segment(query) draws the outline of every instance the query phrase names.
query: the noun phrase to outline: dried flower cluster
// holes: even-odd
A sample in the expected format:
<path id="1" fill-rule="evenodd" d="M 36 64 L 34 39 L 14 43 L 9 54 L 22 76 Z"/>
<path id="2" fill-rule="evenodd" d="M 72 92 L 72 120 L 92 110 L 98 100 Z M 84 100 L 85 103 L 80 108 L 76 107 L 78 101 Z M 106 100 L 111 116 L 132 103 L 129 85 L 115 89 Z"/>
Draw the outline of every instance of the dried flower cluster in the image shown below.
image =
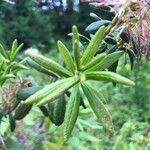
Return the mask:
<path id="1" fill-rule="evenodd" d="M 129 34 L 134 40 L 136 44 L 136 47 L 138 51 L 138 55 L 140 58 L 142 54 L 147 58 L 149 58 L 150 56 L 150 4 L 149 4 L 150 2 L 145 0 L 82 0 L 82 2 L 88 2 L 96 6 L 96 7 L 107 6 L 111 6 L 112 8 L 112 10 L 116 10 L 121 14 L 120 18 L 121 26 L 122 24 L 125 26 L 126 30 Z"/>

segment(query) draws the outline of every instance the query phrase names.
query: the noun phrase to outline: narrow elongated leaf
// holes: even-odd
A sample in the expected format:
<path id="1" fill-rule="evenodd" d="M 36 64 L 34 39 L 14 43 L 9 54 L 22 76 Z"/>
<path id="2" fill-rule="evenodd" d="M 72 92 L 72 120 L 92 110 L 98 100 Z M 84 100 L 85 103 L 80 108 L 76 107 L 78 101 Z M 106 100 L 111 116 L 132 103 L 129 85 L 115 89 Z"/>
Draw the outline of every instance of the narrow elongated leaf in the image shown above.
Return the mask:
<path id="1" fill-rule="evenodd" d="M 70 83 L 69 81 L 64 84 L 63 83 L 63 87 L 62 84 L 60 85 L 61 86 L 51 92 L 45 97 L 40 101 L 37 103 L 37 106 L 41 106 L 47 103 L 55 100 L 60 97 L 69 89 L 75 85 L 80 81 L 79 78 L 80 77 L 73 77 L 72 79 L 74 80 L 70 80 Z"/>
<path id="2" fill-rule="evenodd" d="M 14 61 L 17 56 L 17 55 L 23 46 L 23 44 L 20 44 L 14 51 L 10 56 L 11 61 Z"/>
<path id="3" fill-rule="evenodd" d="M 16 48 L 17 50 L 18 43 L 16 39 L 15 39 L 12 44 L 11 52 L 13 52 L 11 53 L 15 52 Z"/>
<path id="4" fill-rule="evenodd" d="M 92 38 L 84 53 L 83 52 L 83 57 L 81 59 L 81 65 L 85 65 L 86 64 L 92 59 L 99 47 L 101 42 L 102 42 L 103 39 L 105 35 L 105 33 L 106 29 L 103 25 L 95 34 Z"/>
<path id="5" fill-rule="evenodd" d="M 114 52 L 118 49 L 118 45 L 116 45 L 112 46 L 109 50 L 108 48 L 107 54 L 110 54 Z"/>
<path id="6" fill-rule="evenodd" d="M 43 106 L 39 107 L 39 108 L 45 117 L 49 117 L 49 113 L 46 107 L 44 106 Z"/>
<path id="7" fill-rule="evenodd" d="M 136 56 L 135 55 L 134 51 L 131 49 L 127 49 L 127 52 L 130 60 L 131 70 L 133 69 L 134 64 L 134 60 Z"/>
<path id="8" fill-rule="evenodd" d="M 0 44 L 0 54 L 5 58 L 7 58 L 7 54 L 3 46 Z"/>
<path id="9" fill-rule="evenodd" d="M 126 85 L 133 86 L 134 86 L 134 82 L 128 79 L 127 78 L 120 75 L 116 73 L 108 71 L 92 71 L 94 72 L 89 72 L 85 73 L 87 79 L 95 80 L 99 80 L 110 81 Z"/>
<path id="10" fill-rule="evenodd" d="M 79 88 L 78 86 L 75 86 L 72 91 L 71 94 L 71 96 L 68 102 L 66 111 L 65 115 L 64 126 L 64 141 L 66 141 L 70 136 L 74 127 L 75 123 L 76 122 L 79 110 L 80 103 Z"/>
<path id="11" fill-rule="evenodd" d="M 54 61 L 43 56 L 38 54 L 35 54 L 31 52 L 27 52 L 26 54 L 33 60 L 40 65 L 48 70 L 52 72 L 54 72 L 54 74 L 58 74 L 60 76 L 66 76 L 64 77 L 72 76 L 72 73 L 64 68 Z"/>
<path id="12" fill-rule="evenodd" d="M 80 54 L 79 43 L 76 41 L 75 40 L 74 47 L 74 56 L 77 69 L 78 70 L 80 70 Z"/>
<path id="13" fill-rule="evenodd" d="M 99 54 L 95 57 L 86 65 L 82 67 L 82 71 L 84 71 L 94 66 L 98 63 L 105 58 L 106 54 L 107 53 L 103 53 Z"/>
<path id="14" fill-rule="evenodd" d="M 97 91 L 93 89 L 90 85 L 86 83 L 82 83 L 82 86 L 81 84 L 84 93 L 86 96 L 92 109 L 93 109 L 93 111 L 98 119 L 99 122 L 102 123 L 105 128 L 112 134 L 114 134 L 114 130 L 111 116 L 110 115 L 110 114 L 103 103 L 102 104 L 101 98 L 97 92 Z"/>
<path id="15" fill-rule="evenodd" d="M 64 121 L 65 111 L 66 107 L 66 103 L 64 95 L 63 96 L 58 99 L 58 100 L 48 103 L 50 114 L 51 121 L 57 126 L 60 126 Z"/>
<path id="16" fill-rule="evenodd" d="M 73 37 L 72 38 L 73 41 L 71 42 L 74 44 L 76 40 L 79 44 L 79 35 L 77 27 L 74 25 L 72 28 Z"/>
<path id="17" fill-rule="evenodd" d="M 0 62 L 0 72 L 3 68 L 4 64 L 4 60 Z"/>
<path id="18" fill-rule="evenodd" d="M 7 79 L 11 78 L 15 78 L 16 76 L 12 74 L 6 74 L 8 75 L 4 75 L 0 76 L 0 85 L 2 85 Z"/>
<path id="19" fill-rule="evenodd" d="M 73 83 L 77 81 L 79 79 L 75 77 L 71 77 L 66 79 L 56 81 L 56 82 L 51 84 L 47 86 L 41 90 L 37 92 L 28 98 L 25 102 L 25 103 L 29 104 L 36 103 L 40 100 L 47 96 L 48 95 L 59 89 L 65 88 L 64 87 L 64 86 L 69 84 L 73 82 Z"/>
<path id="20" fill-rule="evenodd" d="M 101 18 L 99 16 L 94 13 L 90 13 L 90 17 L 94 18 L 96 20 L 101 20 Z"/>
<path id="21" fill-rule="evenodd" d="M 22 104 L 21 102 L 17 108 L 16 108 L 14 116 L 15 120 L 20 120 L 24 118 L 29 112 L 31 109 L 33 105 L 29 104 L 25 104 L 24 101 Z"/>
<path id="22" fill-rule="evenodd" d="M 100 21 L 96 21 L 90 24 L 85 30 L 86 31 L 90 32 L 96 30 L 102 26 L 105 25 L 107 25 L 111 22 L 107 20 L 98 20 Z"/>
<path id="23" fill-rule="evenodd" d="M 108 55 L 99 63 L 88 70 L 88 71 L 91 70 L 100 70 L 98 71 L 102 70 L 106 70 L 104 69 L 108 68 L 120 58 L 124 53 L 123 51 L 119 51 L 112 53 Z"/>
<path id="24" fill-rule="evenodd" d="M 17 100 L 20 101 L 24 101 L 25 100 L 34 94 L 38 91 L 42 89 L 42 87 L 36 86 L 32 86 L 34 87 L 21 88 L 18 92 L 16 96 L 17 96 Z"/>
<path id="25" fill-rule="evenodd" d="M 74 73 L 75 71 L 75 66 L 71 55 L 69 51 L 61 41 L 57 41 L 59 42 L 57 43 L 59 51 L 61 55 L 62 56 L 65 63 L 69 70 Z"/>
<path id="26" fill-rule="evenodd" d="M 77 69 L 78 71 L 80 68 L 80 49 L 79 42 L 80 44 L 79 37 L 78 30 L 76 26 L 73 26 L 72 29 L 73 37 L 72 38 L 73 42 L 72 40 L 73 45 L 73 49 L 75 61 Z"/>
<path id="27" fill-rule="evenodd" d="M 10 128 L 12 132 L 14 131 L 16 127 L 16 123 L 14 118 L 12 114 L 11 113 L 8 115 L 9 117 Z"/>
<path id="28" fill-rule="evenodd" d="M 115 39 L 109 36 L 105 38 L 105 42 L 109 44 L 116 45 L 117 43 Z"/>
<path id="29" fill-rule="evenodd" d="M 18 43 L 16 39 L 15 39 L 12 44 L 12 46 L 11 50 L 9 54 L 10 56 L 8 57 L 12 58 L 14 53 L 15 53 L 16 48 L 17 50 Z"/>
<path id="30" fill-rule="evenodd" d="M 27 62 L 30 66 L 38 71 L 47 75 L 49 75 L 53 77 L 56 77 L 57 79 L 58 75 L 46 69 L 31 59 L 29 58 L 28 57 Z"/>

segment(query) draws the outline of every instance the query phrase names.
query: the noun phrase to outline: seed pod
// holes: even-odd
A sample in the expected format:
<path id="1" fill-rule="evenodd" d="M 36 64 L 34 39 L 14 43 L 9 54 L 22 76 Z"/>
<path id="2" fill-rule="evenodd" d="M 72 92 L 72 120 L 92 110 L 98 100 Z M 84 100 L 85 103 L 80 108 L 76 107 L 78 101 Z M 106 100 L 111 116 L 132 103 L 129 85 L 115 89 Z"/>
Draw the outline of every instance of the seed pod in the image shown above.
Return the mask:
<path id="1" fill-rule="evenodd" d="M 92 59 L 96 52 L 99 48 L 100 44 L 102 41 L 105 35 L 105 33 L 106 29 L 103 25 L 96 33 L 91 40 L 88 46 L 83 54 L 83 57 L 81 59 L 81 65 L 85 65 L 86 64 Z"/>
<path id="2" fill-rule="evenodd" d="M 97 91 L 93 89 L 90 85 L 86 83 L 82 83 L 82 86 L 81 84 L 84 93 L 88 100 L 91 107 L 97 118 L 99 122 L 103 124 L 103 125 L 110 133 L 114 135 L 114 130 L 111 116 L 110 115 L 104 104 L 102 103 L 101 98 L 101 97 Z"/>
<path id="3" fill-rule="evenodd" d="M 29 112 L 31 110 L 32 106 L 31 104 L 26 104 L 23 102 L 19 104 L 15 111 L 15 112 L 14 116 L 15 120 L 20 120 L 24 118 Z"/>
<path id="4" fill-rule="evenodd" d="M 96 70 L 100 71 L 101 70 L 106 70 L 104 69 L 108 68 L 120 58 L 124 53 L 123 51 L 119 51 L 112 53 L 106 56 L 101 62 L 89 69 L 86 71 L 91 71 Z"/>
<path id="5" fill-rule="evenodd" d="M 126 85 L 133 86 L 135 85 L 133 81 L 129 80 L 129 79 L 122 76 L 113 72 L 105 71 L 92 71 L 94 72 L 89 72 L 85 73 L 86 78 L 88 79 L 95 80 L 110 81 L 117 83 L 123 84 Z"/>
<path id="6" fill-rule="evenodd" d="M 65 114 L 66 104 L 65 98 L 63 95 L 61 98 L 53 102 L 48 103 L 49 107 L 51 121 L 57 126 L 59 126 L 63 123 Z"/>
<path id="7" fill-rule="evenodd" d="M 26 54 L 33 60 L 40 65 L 50 71 L 54 73 L 55 74 L 57 74 L 62 77 L 62 76 L 67 77 L 72 76 L 72 73 L 64 68 L 54 61 L 41 55 L 32 53 L 33 52 L 27 52 Z"/>
<path id="8" fill-rule="evenodd" d="M 16 127 L 16 123 L 14 118 L 11 113 L 8 115 L 9 117 L 10 128 L 12 132 L 14 131 Z"/>
<path id="9" fill-rule="evenodd" d="M 64 126 L 64 141 L 66 141 L 70 136 L 74 127 L 75 123 L 76 122 L 79 110 L 80 102 L 79 91 L 79 87 L 77 86 L 75 86 L 72 91 L 71 94 L 71 96 L 68 102 L 65 115 Z"/>
<path id="10" fill-rule="evenodd" d="M 56 82 L 51 84 L 47 86 L 41 90 L 37 92 L 28 98 L 25 102 L 25 103 L 29 104 L 36 103 L 42 99 L 49 95 L 55 91 L 59 89 L 59 90 L 63 88 L 64 88 L 64 86 L 69 84 L 73 82 L 73 83 L 76 82 L 78 81 L 76 80 L 80 80 L 75 77 L 70 77 L 70 78 L 57 81 Z"/>

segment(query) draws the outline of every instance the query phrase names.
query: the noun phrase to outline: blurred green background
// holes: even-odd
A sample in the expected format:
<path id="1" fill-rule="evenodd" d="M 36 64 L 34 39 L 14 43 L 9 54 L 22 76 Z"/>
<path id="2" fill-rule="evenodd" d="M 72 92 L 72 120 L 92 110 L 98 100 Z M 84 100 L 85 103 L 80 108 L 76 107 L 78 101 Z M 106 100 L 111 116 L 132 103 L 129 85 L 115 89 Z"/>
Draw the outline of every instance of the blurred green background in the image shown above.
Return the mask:
<path id="1" fill-rule="evenodd" d="M 150 149 L 150 62 L 143 59 L 139 62 L 135 64 L 134 70 L 131 71 L 129 63 L 124 64 L 124 58 L 121 58 L 117 72 L 130 78 L 135 81 L 136 85 L 134 88 L 118 85 L 115 88 L 110 82 L 109 84 L 104 82 L 98 83 L 93 82 L 93 86 L 97 86 L 99 91 L 104 93 L 104 95 L 107 99 L 106 104 L 111 113 L 116 131 L 116 136 L 114 137 L 109 136 L 105 131 L 101 125 L 99 126 L 94 115 L 89 107 L 86 103 L 87 109 L 80 108 L 79 118 L 78 119 L 71 138 L 67 143 L 63 145 L 62 127 L 57 127 L 51 124 L 51 123 L 48 119 L 43 117 L 40 112 L 36 108 L 22 121 L 17 121 L 17 128 L 15 133 L 8 132 L 9 125 L 5 121 L 0 129 L 1 133 L 5 133 L 5 141 L 7 144 L 9 150 L 57 150 L 61 149 L 66 150 L 112 150 L 110 149 L 119 150 L 146 150 Z M 92 20 L 89 16 L 90 11 L 99 14 L 98 9 L 93 8 L 86 4 L 79 2 L 79 0 L 13 0 L 16 2 L 0 0 L 0 42 L 8 49 L 13 40 L 17 39 L 20 43 L 24 43 L 23 51 L 29 48 L 37 48 L 42 53 L 57 60 L 60 56 L 57 56 L 58 51 L 56 45 L 57 40 L 60 40 L 67 44 L 68 44 L 71 39 L 68 35 L 71 31 L 72 25 L 77 25 L 80 33 L 89 36 L 85 31 L 85 29 Z M 51 82 L 48 77 L 33 70 L 31 71 L 26 71 L 21 73 L 22 76 L 34 76 L 34 79 L 40 86 Z M 44 124 L 42 127 L 41 123 L 44 119 Z"/>

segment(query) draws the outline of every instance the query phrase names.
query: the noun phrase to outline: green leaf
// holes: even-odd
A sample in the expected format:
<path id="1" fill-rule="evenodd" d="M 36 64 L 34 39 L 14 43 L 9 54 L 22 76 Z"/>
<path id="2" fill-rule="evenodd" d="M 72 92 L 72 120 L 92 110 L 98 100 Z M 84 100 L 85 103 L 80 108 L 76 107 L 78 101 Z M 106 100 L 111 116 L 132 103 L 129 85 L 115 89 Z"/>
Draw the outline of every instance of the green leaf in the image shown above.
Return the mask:
<path id="1" fill-rule="evenodd" d="M 11 58 L 15 52 L 17 48 L 18 44 L 17 40 L 15 39 L 12 44 L 11 50 L 9 54 L 10 56 L 9 57 Z"/>
<path id="2" fill-rule="evenodd" d="M 126 85 L 133 86 L 135 85 L 134 82 L 128 79 L 127 78 L 120 75 L 116 73 L 108 71 L 92 71 L 94 72 L 89 72 L 85 73 L 86 79 L 97 80 L 107 81 L 111 81 L 117 83 L 123 84 Z"/>
<path id="3" fill-rule="evenodd" d="M 66 91 L 75 85 L 80 81 L 79 78 L 80 77 L 72 77 L 70 81 L 66 82 L 65 83 L 60 85 L 61 86 L 54 90 L 51 90 L 51 92 L 49 92 L 49 94 L 36 104 L 38 105 L 36 106 L 41 106 L 49 102 L 51 102 L 62 96 Z"/>
<path id="4" fill-rule="evenodd" d="M 66 111 L 65 115 L 64 126 L 64 141 L 66 141 L 70 136 L 75 125 L 75 123 L 77 119 L 79 110 L 80 102 L 80 98 L 79 87 L 77 86 L 75 86 L 72 91 L 71 94 L 71 96 L 68 102 Z"/>
<path id="5" fill-rule="evenodd" d="M 0 54 L 5 58 L 7 58 L 7 54 L 6 51 L 2 45 L 0 43 Z"/>
<path id="6" fill-rule="evenodd" d="M 42 89 L 43 88 L 38 86 L 34 86 L 32 87 L 22 88 L 18 91 L 16 97 L 17 95 L 17 100 L 20 101 L 24 101 L 25 100 L 34 94 L 38 91 Z"/>
<path id="7" fill-rule="evenodd" d="M 74 44 L 74 56 L 77 69 L 78 70 L 80 70 L 80 52 L 79 45 L 77 41 L 77 39 Z"/>
<path id="8" fill-rule="evenodd" d="M 69 51 L 61 41 L 58 41 L 57 43 L 59 51 L 61 55 L 62 56 L 65 63 L 69 70 L 74 73 L 75 71 L 75 66 L 73 60 Z"/>
<path id="9" fill-rule="evenodd" d="M 99 62 L 105 58 L 106 54 L 107 53 L 102 53 L 100 54 L 99 54 L 90 61 L 87 65 L 83 66 L 81 70 L 84 71 L 91 68 L 92 67 L 93 67 L 99 63 Z"/>
<path id="10" fill-rule="evenodd" d="M 49 113 L 46 107 L 44 106 L 40 106 L 39 108 L 45 117 L 49 117 Z"/>
<path id="11" fill-rule="evenodd" d="M 16 123 L 14 118 L 12 114 L 11 113 L 8 115 L 9 117 L 10 128 L 12 132 L 14 131 L 16 127 Z"/>
<path id="12" fill-rule="evenodd" d="M 90 24 L 85 30 L 85 31 L 90 32 L 96 30 L 102 26 L 105 25 L 107 25 L 111 22 L 107 20 L 98 20 L 100 21 L 96 21 Z"/>
<path id="13" fill-rule="evenodd" d="M 43 56 L 38 54 L 35 54 L 31 52 L 27 52 L 26 54 L 33 60 L 40 65 L 48 70 L 52 72 L 54 72 L 54 74 L 59 74 L 57 75 L 67 77 L 72 76 L 72 73 L 64 68 L 54 61 Z"/>
<path id="14" fill-rule="evenodd" d="M 6 61 L 2 60 L 0 63 L 0 71 L 3 69 L 4 63 Z"/>
<path id="15" fill-rule="evenodd" d="M 76 77 L 70 77 L 70 78 L 59 80 L 54 83 L 51 84 L 47 86 L 41 90 L 37 92 L 28 98 L 25 102 L 25 103 L 29 104 L 36 103 L 42 99 L 55 91 L 58 91 L 56 90 L 61 89 L 65 87 L 65 85 L 67 85 L 73 82 L 77 82 L 78 78 Z"/>
<path id="16" fill-rule="evenodd" d="M 23 102 L 21 103 L 20 103 L 18 107 L 15 109 L 15 113 L 14 116 L 15 120 L 20 120 L 24 118 L 29 112 L 31 110 L 32 106 L 31 104 L 26 104 Z"/>
<path id="17" fill-rule="evenodd" d="M 79 37 L 78 30 L 76 26 L 73 26 L 72 28 L 73 38 L 72 36 L 73 42 L 72 40 L 73 45 L 73 49 L 75 62 L 76 64 L 77 70 L 80 70 L 80 51 L 79 42 L 80 44 Z"/>
<path id="18" fill-rule="evenodd" d="M 12 74 L 6 74 L 8 75 L 4 75 L 0 76 L 0 85 L 2 85 L 7 79 L 12 78 L 13 78 L 17 77 Z"/>
<path id="19" fill-rule="evenodd" d="M 40 72 L 50 76 L 58 78 L 58 75 L 46 69 L 31 59 L 29 57 L 27 60 L 28 65 Z"/>
<path id="20" fill-rule="evenodd" d="M 116 45 L 117 43 L 115 39 L 109 36 L 105 38 L 105 42 L 112 45 Z"/>
<path id="21" fill-rule="evenodd" d="M 15 52 L 16 48 L 17 50 L 18 44 L 18 43 L 16 39 L 15 39 L 12 44 L 12 46 L 11 51 L 14 52 Z"/>
<path id="22" fill-rule="evenodd" d="M 88 100 L 90 105 L 93 110 L 93 111 L 98 119 L 99 122 L 102 123 L 105 128 L 112 134 L 114 134 L 114 130 L 111 116 L 110 114 L 103 103 L 102 104 L 101 98 L 96 90 L 94 90 L 91 86 L 86 83 L 82 83 L 82 86 L 81 84 L 84 93 Z"/>
<path id="23" fill-rule="evenodd" d="M 50 116 L 51 120 L 56 126 L 60 126 L 64 121 L 65 112 L 66 108 L 66 104 L 65 97 L 63 94 L 63 96 L 58 99 L 58 100 L 48 103 L 49 108 L 51 109 L 50 112 Z"/>
<path id="24" fill-rule="evenodd" d="M 109 67 L 119 59 L 124 53 L 123 51 L 118 51 L 107 55 L 102 61 L 88 70 L 88 71 L 91 70 L 89 71 L 94 70 L 100 70 L 98 71 L 103 70 L 104 70 Z"/>
<path id="25" fill-rule="evenodd" d="M 92 59 L 98 49 L 100 45 L 100 44 L 104 38 L 105 37 L 105 33 L 106 29 L 103 25 L 95 34 L 92 38 L 84 53 L 83 52 L 83 57 L 81 59 L 81 65 L 85 65 L 86 64 Z"/>
<path id="26" fill-rule="evenodd" d="M 90 13 L 90 17 L 94 18 L 96 20 L 101 20 L 101 18 L 99 16 L 94 13 Z"/>
<path id="27" fill-rule="evenodd" d="M 23 44 L 20 44 L 14 51 L 13 53 L 10 53 L 10 60 L 13 61 L 15 60 L 19 52 L 23 46 Z"/>

